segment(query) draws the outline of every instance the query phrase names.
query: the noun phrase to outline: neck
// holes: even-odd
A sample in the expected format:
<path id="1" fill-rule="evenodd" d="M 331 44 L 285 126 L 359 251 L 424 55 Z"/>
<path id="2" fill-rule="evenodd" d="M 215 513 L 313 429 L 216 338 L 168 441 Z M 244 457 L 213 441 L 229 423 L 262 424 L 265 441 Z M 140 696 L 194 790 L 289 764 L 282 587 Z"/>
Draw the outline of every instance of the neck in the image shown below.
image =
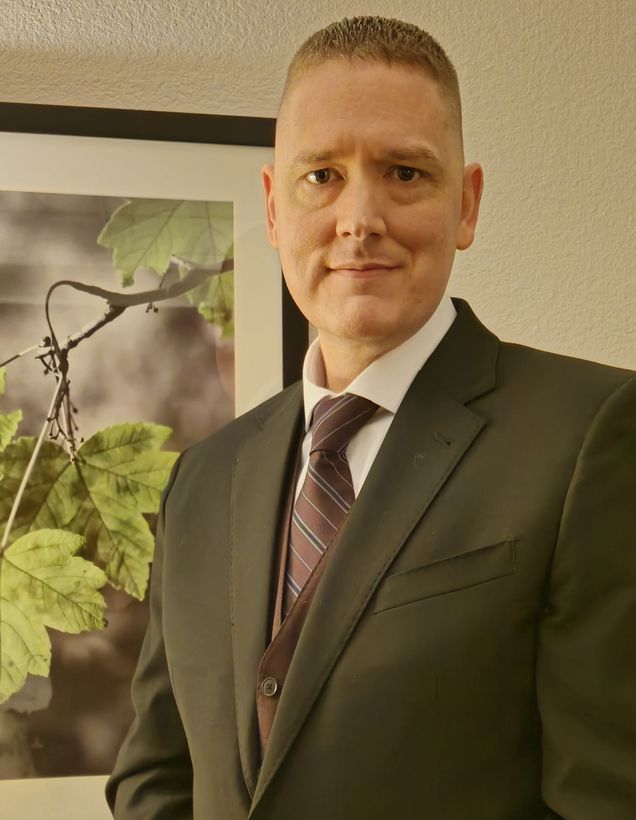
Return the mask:
<path id="1" fill-rule="evenodd" d="M 335 393 L 341 392 L 362 372 L 374 361 L 390 349 L 390 345 L 385 349 L 380 347 L 347 340 L 325 338 L 323 334 L 319 334 L 321 351 L 324 367 L 324 383 L 327 388 Z"/>

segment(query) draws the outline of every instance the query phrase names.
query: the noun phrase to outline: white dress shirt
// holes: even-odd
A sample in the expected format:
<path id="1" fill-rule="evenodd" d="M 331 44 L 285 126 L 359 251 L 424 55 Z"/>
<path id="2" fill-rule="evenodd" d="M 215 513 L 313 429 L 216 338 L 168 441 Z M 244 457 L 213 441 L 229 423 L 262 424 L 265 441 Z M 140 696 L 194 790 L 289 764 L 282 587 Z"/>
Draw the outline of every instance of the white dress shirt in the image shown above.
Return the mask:
<path id="1" fill-rule="evenodd" d="M 334 393 L 325 387 L 325 370 L 319 340 L 315 339 L 307 351 L 303 366 L 303 392 L 305 416 L 305 436 L 302 446 L 300 469 L 296 489 L 296 498 L 300 492 L 307 469 L 311 443 L 311 432 L 310 423 L 314 407 L 322 398 L 351 393 L 368 399 L 376 403 L 379 408 L 368 423 L 353 437 L 346 450 L 356 498 L 404 396 L 416 375 L 438 345 L 454 321 L 456 313 L 450 297 L 445 295 L 430 319 L 414 334 L 400 345 L 384 354 L 370 364 L 341 393 Z"/>

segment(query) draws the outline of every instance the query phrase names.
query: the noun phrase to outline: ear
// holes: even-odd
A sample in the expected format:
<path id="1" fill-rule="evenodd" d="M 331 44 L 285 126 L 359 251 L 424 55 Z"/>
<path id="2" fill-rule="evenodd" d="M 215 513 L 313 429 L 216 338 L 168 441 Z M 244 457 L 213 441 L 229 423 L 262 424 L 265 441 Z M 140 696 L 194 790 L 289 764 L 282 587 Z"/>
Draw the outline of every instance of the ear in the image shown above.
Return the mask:
<path id="1" fill-rule="evenodd" d="M 483 168 L 477 163 L 472 163 L 464 167 L 463 176 L 463 184 L 460 220 L 457 231 L 457 241 L 456 246 L 458 250 L 465 250 L 473 243 L 483 187 Z"/>
<path id="2" fill-rule="evenodd" d="M 268 239 L 270 243 L 274 248 L 278 248 L 278 239 L 276 229 L 275 200 L 274 195 L 274 165 L 266 165 L 261 168 L 261 177 L 264 190 L 267 220 L 267 227 Z"/>

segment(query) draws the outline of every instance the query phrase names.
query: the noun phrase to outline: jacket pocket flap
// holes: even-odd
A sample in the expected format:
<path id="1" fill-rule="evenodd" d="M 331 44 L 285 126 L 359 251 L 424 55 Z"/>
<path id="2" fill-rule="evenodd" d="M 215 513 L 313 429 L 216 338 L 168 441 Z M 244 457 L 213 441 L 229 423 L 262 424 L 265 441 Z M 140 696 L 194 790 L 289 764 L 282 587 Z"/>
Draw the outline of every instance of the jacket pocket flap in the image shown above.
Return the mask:
<path id="1" fill-rule="evenodd" d="M 503 541 L 459 554 L 389 576 L 384 581 L 378 591 L 374 608 L 374 613 L 442 594 L 462 589 L 514 573 L 516 569 L 515 556 L 515 538 L 511 537 Z"/>

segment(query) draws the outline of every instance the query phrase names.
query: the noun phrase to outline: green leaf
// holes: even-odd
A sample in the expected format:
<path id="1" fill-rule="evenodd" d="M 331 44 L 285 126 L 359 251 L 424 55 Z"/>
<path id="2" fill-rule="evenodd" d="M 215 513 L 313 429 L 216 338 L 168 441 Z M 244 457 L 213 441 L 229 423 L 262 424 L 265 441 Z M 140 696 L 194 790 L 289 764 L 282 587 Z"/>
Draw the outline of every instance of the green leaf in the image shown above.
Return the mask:
<path id="1" fill-rule="evenodd" d="M 45 626 L 65 632 L 75 633 L 104 627 L 105 601 L 97 590 L 106 584 L 106 574 L 90 562 L 74 555 L 85 542 L 82 537 L 58 530 L 46 529 L 28 534 L 17 540 L 0 555 L 0 703 L 22 688 L 28 674 L 48 676 L 50 667 L 51 645 Z"/>
<path id="2" fill-rule="evenodd" d="M 167 272 L 172 256 L 200 267 L 220 266 L 233 239 L 233 215 L 231 203 L 173 200 L 133 199 L 118 208 L 112 215 L 97 239 L 98 243 L 113 250 L 113 264 L 120 271 L 124 287 L 133 284 L 136 271 L 140 268 L 150 268 L 160 275 Z"/>
<path id="3" fill-rule="evenodd" d="M 9 443 L 13 438 L 22 419 L 22 413 L 19 409 L 8 414 L 0 414 L 0 451 L 2 451 Z"/>
<path id="4" fill-rule="evenodd" d="M 157 513 L 161 493 L 178 453 L 158 450 L 172 432 L 168 427 L 147 423 L 125 423 L 112 426 L 96 433 L 79 448 L 74 463 L 55 442 L 44 442 L 20 505 L 12 531 L 15 537 L 44 528 L 67 529 L 86 538 L 88 554 L 103 563 L 110 583 L 139 599 L 144 599 L 153 547 L 152 534 L 143 513 Z M 22 437 L 15 440 L 0 455 L 0 471 L 6 476 L 0 486 L 0 522 L 7 520 L 12 504 L 35 444 L 35 439 Z"/>
<path id="5" fill-rule="evenodd" d="M 234 339 L 234 274 L 231 270 L 216 277 L 217 288 L 210 303 L 200 303 L 198 307 L 199 313 L 209 322 L 214 324 L 219 328 L 222 339 Z"/>
<path id="6" fill-rule="evenodd" d="M 197 307 L 198 311 L 206 321 L 217 326 L 221 332 L 221 338 L 230 339 L 234 337 L 234 270 L 227 270 L 220 274 L 213 274 L 199 286 L 190 290 L 186 294 L 190 302 Z M 188 269 L 183 265 L 179 265 L 179 274 L 182 279 L 188 273 Z"/>
<path id="7" fill-rule="evenodd" d="M 8 414 L 0 414 L 0 452 L 4 449 L 14 436 L 17 430 L 18 426 L 22 419 L 22 413 L 19 409 Z M 4 394 L 5 386 L 5 369 L 0 367 L 0 395 Z"/>

